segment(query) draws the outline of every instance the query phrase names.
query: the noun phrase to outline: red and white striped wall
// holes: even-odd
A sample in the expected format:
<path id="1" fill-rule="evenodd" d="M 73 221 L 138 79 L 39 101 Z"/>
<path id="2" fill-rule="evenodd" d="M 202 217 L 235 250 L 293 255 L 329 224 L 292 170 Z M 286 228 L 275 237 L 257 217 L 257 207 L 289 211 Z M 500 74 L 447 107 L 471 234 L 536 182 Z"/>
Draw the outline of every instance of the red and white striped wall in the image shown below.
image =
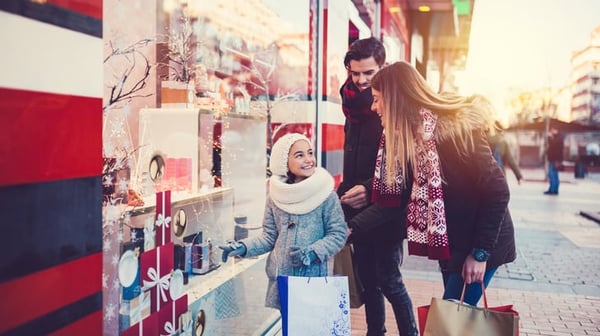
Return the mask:
<path id="1" fill-rule="evenodd" d="M 102 206 L 101 183 L 102 155 L 102 101 L 103 89 L 102 0 L 51 0 L 41 1 L 19 0 L 2 0 L 0 4 L 0 145 L 0 290 L 0 335 L 102 335 Z"/>

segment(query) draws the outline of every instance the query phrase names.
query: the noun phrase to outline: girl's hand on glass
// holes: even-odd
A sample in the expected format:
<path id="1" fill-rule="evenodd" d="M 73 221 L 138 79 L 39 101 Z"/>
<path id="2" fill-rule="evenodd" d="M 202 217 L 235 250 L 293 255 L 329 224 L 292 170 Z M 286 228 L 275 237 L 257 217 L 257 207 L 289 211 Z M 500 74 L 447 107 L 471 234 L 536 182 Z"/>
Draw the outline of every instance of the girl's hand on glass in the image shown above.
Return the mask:
<path id="1" fill-rule="evenodd" d="M 244 244 L 232 240 L 228 240 L 225 245 L 219 245 L 218 247 L 223 250 L 222 257 L 223 264 L 224 263 L 226 263 L 229 256 L 237 256 L 241 255 L 243 256 L 246 252 L 246 248 Z"/>

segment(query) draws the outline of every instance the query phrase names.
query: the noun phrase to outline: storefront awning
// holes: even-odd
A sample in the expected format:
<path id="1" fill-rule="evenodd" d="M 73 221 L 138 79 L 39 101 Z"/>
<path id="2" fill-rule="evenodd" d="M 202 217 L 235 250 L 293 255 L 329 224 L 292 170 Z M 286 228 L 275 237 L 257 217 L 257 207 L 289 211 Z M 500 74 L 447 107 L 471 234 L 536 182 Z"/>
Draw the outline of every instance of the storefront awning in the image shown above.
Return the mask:
<path id="1" fill-rule="evenodd" d="M 550 118 L 548 128 L 555 128 L 559 130 L 559 132 L 566 133 L 591 132 L 589 131 L 600 131 L 600 126 L 590 125 L 585 125 L 574 122 L 565 122 L 554 118 Z M 546 124 L 545 120 L 539 120 L 526 124 L 513 126 L 506 129 L 508 131 L 529 130 L 540 131 L 546 131 Z"/>

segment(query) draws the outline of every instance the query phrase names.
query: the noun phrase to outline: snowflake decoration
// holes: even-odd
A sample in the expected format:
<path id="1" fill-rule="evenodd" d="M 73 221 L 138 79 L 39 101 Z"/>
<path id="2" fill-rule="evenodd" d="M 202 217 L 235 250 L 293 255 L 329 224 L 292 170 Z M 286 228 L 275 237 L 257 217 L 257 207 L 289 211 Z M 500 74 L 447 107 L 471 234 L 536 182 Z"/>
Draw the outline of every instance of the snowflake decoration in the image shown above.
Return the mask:
<path id="1" fill-rule="evenodd" d="M 117 290 L 119 290 L 121 286 L 119 281 L 116 277 L 113 281 L 113 288 Z"/>
<path id="2" fill-rule="evenodd" d="M 110 187 L 113 183 L 113 177 L 110 175 L 107 175 L 103 176 L 103 185 L 107 187 Z"/>
<path id="3" fill-rule="evenodd" d="M 119 191 L 126 192 L 128 188 L 129 184 L 129 181 L 125 179 L 122 179 L 121 181 L 120 179 L 118 185 Z"/>
<path id="4" fill-rule="evenodd" d="M 112 256 L 111 261 L 111 265 L 113 265 L 113 266 L 118 264 L 119 262 L 120 257 L 116 254 Z"/>
<path id="5" fill-rule="evenodd" d="M 106 214 L 105 217 L 107 221 L 112 222 L 117 222 L 119 219 L 121 214 L 120 213 L 120 208 L 119 206 L 114 204 L 113 202 L 117 202 L 115 200 L 111 200 L 111 204 L 107 206 L 106 210 Z"/>
<path id="6" fill-rule="evenodd" d="M 115 144 L 107 139 L 105 139 L 103 146 L 104 148 L 105 156 L 113 156 L 116 150 L 116 148 Z"/>
<path id="7" fill-rule="evenodd" d="M 103 251 L 107 253 L 111 251 L 112 249 L 112 245 L 111 247 L 112 241 L 109 239 L 104 239 L 103 244 Z"/>
<path id="8" fill-rule="evenodd" d="M 114 304 L 110 303 L 105 306 L 104 319 L 107 321 L 112 321 L 116 316 L 116 307 Z"/>
<path id="9" fill-rule="evenodd" d="M 116 119 L 118 120 L 114 120 L 111 124 L 111 136 L 114 137 L 121 137 L 125 135 L 126 133 L 125 128 L 125 124 L 123 120 L 124 119 Z"/>

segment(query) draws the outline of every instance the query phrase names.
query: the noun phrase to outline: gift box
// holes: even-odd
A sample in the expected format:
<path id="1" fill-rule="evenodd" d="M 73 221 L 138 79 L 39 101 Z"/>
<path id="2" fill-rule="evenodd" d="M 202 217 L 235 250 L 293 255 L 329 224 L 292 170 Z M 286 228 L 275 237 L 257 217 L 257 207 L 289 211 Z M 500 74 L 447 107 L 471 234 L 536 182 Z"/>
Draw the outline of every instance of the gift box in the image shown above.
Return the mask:
<path id="1" fill-rule="evenodd" d="M 179 299 L 175 300 L 168 304 L 162 307 L 159 313 L 159 332 L 161 336 L 164 335 L 166 336 L 177 335 L 180 326 L 179 322 L 179 318 L 183 313 L 187 312 L 188 308 L 187 295 L 182 295 Z"/>
<path id="2" fill-rule="evenodd" d="M 161 246 L 167 244 L 171 242 L 171 228 L 170 230 L 172 220 L 171 215 L 171 191 L 169 190 L 156 193 L 156 218 L 155 222 L 156 230 L 155 242 L 156 246 Z"/>
<path id="3" fill-rule="evenodd" d="M 191 191 L 192 187 L 192 158 L 176 158 L 176 172 L 177 190 L 186 190 Z"/>
<path id="4" fill-rule="evenodd" d="M 142 293 L 141 284 L 140 268 L 138 267 L 135 271 L 136 273 L 134 281 L 131 285 L 127 287 L 123 287 L 122 294 L 123 299 L 126 300 L 131 300 L 139 296 Z"/>
<path id="5" fill-rule="evenodd" d="M 155 243 L 156 234 L 155 229 L 155 222 L 153 217 L 149 217 L 146 222 L 144 226 L 144 251 L 147 251 L 155 248 L 156 244 Z"/>
<path id="6" fill-rule="evenodd" d="M 152 250 L 142 253 L 140 258 L 142 281 L 143 285 L 142 290 L 150 292 L 151 298 L 151 312 L 153 313 L 160 310 L 161 306 L 171 301 L 170 296 L 168 292 L 170 283 L 170 279 L 174 263 L 174 249 L 173 242 L 163 246 L 159 246 Z"/>
<path id="7" fill-rule="evenodd" d="M 154 313 L 145 318 L 140 322 L 130 327 L 122 332 L 120 336 L 154 336 L 159 335 L 159 318 L 158 313 Z"/>
<path id="8" fill-rule="evenodd" d="M 174 269 L 177 269 L 182 271 L 183 277 L 183 283 L 186 284 L 188 283 L 188 276 L 189 274 L 186 269 L 186 264 L 185 247 L 181 245 L 175 243 L 174 248 Z"/>
<path id="9" fill-rule="evenodd" d="M 193 317 L 192 312 L 188 311 L 180 315 L 179 320 L 179 336 L 194 336 L 194 321 Z"/>
<path id="10" fill-rule="evenodd" d="M 152 153 L 159 152 L 168 158 L 186 159 L 188 163 L 184 165 L 177 162 L 177 168 L 187 170 L 189 166 L 189 174 L 181 170 L 174 175 L 181 177 L 186 176 L 185 182 L 178 180 L 178 191 L 182 188 L 196 194 L 201 188 L 214 186 L 210 172 L 213 166 L 213 112 L 196 108 L 141 108 L 139 112 L 139 130 L 140 138 L 139 143 L 148 144 L 140 149 L 141 150 L 139 167 L 149 167 Z M 189 178 L 192 182 L 187 182 Z"/>
<path id="11" fill-rule="evenodd" d="M 143 252 L 145 249 L 145 236 L 144 229 L 142 228 L 138 228 L 132 227 L 130 230 L 130 242 L 136 246 L 140 248 L 140 252 Z"/>
<path id="12" fill-rule="evenodd" d="M 177 159 L 168 157 L 166 159 L 165 172 L 162 179 L 162 183 L 168 185 L 166 186 L 170 186 L 174 187 L 176 183 L 177 163 Z"/>
<path id="13" fill-rule="evenodd" d="M 130 300 L 141 294 L 141 281 L 139 261 L 139 257 L 141 249 L 136 243 L 130 242 L 123 244 L 123 253 L 119 259 L 118 270 L 119 282 L 122 287 L 122 298 L 125 300 Z"/>
<path id="14" fill-rule="evenodd" d="M 206 242 L 199 244 L 193 244 L 191 254 L 192 270 L 192 274 L 204 274 L 210 271 L 210 246 L 208 242 Z"/>
<path id="15" fill-rule="evenodd" d="M 150 315 L 151 306 L 150 301 L 150 292 L 142 292 L 141 294 L 134 298 L 130 300 L 122 300 L 119 313 L 121 329 L 125 329 L 130 327 L 132 325 L 142 321 L 144 319 Z"/>
<path id="16" fill-rule="evenodd" d="M 149 292 L 142 292 L 140 295 L 133 299 L 129 303 L 129 315 L 131 323 L 134 324 L 139 322 L 143 320 L 150 315 L 151 311 L 151 297 Z"/>
<path id="17" fill-rule="evenodd" d="M 193 274 L 192 271 L 192 250 L 193 244 L 191 243 L 184 243 L 184 259 L 185 257 L 184 263 L 185 267 L 184 269 L 184 273 L 188 274 L 188 276 Z"/>

